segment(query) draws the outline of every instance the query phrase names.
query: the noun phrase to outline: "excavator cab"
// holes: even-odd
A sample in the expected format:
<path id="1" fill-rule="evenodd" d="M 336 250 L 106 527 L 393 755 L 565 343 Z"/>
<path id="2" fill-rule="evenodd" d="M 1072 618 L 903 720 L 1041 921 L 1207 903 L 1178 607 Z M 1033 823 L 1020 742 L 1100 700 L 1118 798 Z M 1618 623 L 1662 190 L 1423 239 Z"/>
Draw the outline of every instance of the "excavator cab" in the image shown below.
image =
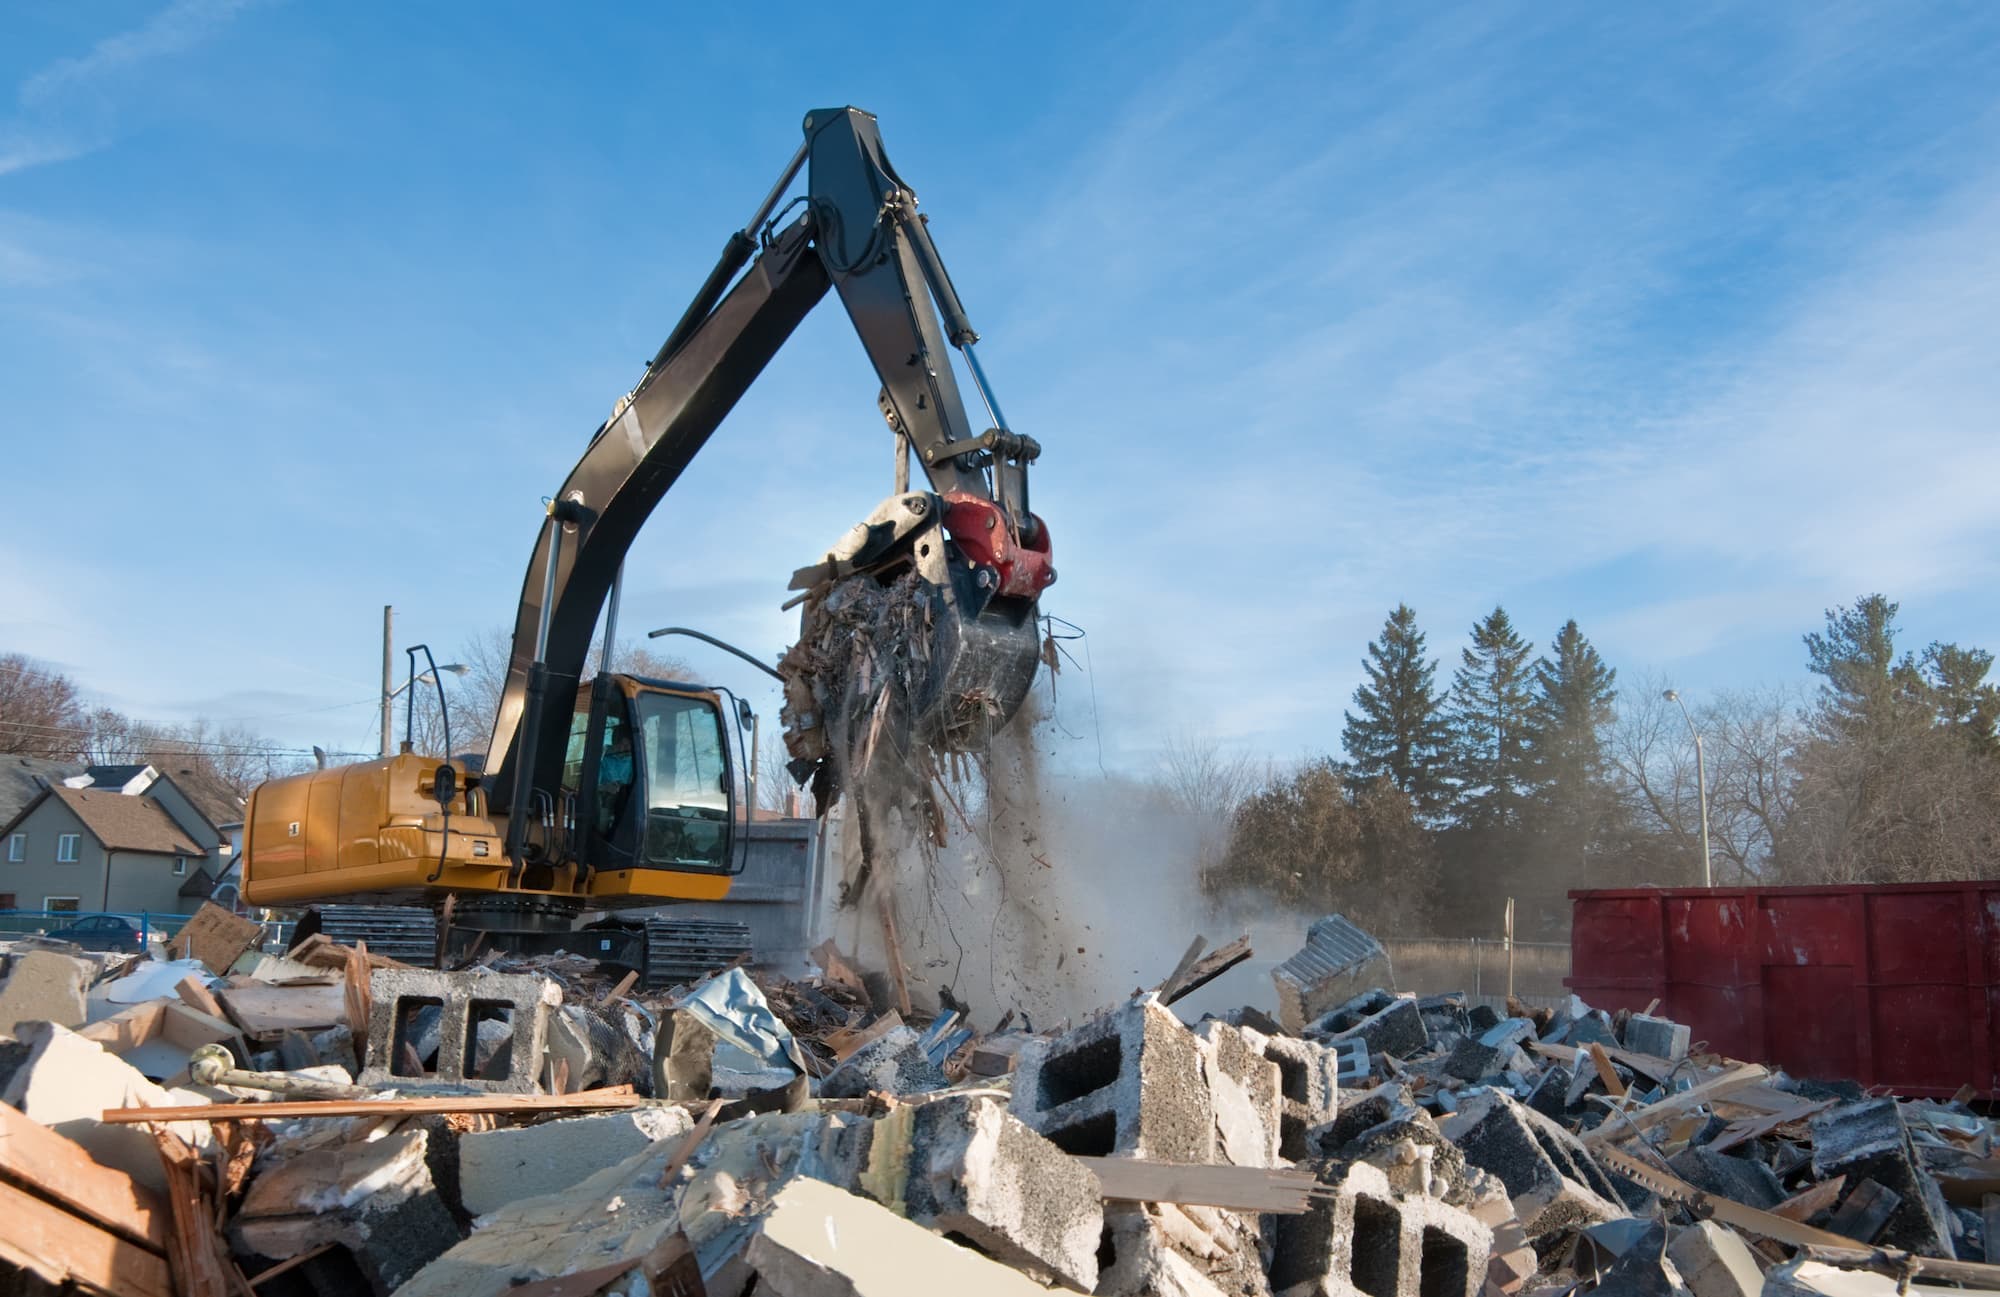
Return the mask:
<path id="1" fill-rule="evenodd" d="M 741 871 L 747 844 L 748 802 L 742 704 L 722 690 L 610 673 L 597 675 L 578 690 L 564 760 L 562 780 L 567 837 L 592 882 L 623 883 L 636 893 L 673 894 L 648 886 L 662 872 L 730 875 Z"/>

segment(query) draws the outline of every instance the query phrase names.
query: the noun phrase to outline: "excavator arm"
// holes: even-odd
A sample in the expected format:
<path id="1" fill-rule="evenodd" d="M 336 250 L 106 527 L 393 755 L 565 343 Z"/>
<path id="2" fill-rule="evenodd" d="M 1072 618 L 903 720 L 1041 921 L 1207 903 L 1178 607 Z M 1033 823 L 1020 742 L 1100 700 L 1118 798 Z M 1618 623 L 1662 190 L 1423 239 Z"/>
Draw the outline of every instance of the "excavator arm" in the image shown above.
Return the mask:
<path id="1" fill-rule="evenodd" d="M 1028 509 L 1027 467 L 1040 452 L 1034 440 L 1007 430 L 972 347 L 978 340 L 918 212 L 915 195 L 889 164 L 873 116 L 852 107 L 814 112 L 804 119 L 805 141 L 748 224 L 732 234 L 714 271 L 631 392 L 604 423 L 550 504 L 523 582 L 507 680 L 482 777 L 494 810 L 509 813 L 508 854 L 519 860 L 537 805 L 545 816 L 559 788 L 573 697 L 601 611 L 620 565 L 646 519 L 764 367 L 830 287 L 837 292 L 879 377 L 883 414 L 913 452 L 935 492 L 894 498 L 816 570 L 823 576 L 882 560 L 930 510 L 960 545 L 957 568 L 931 567 L 953 626 L 935 694 L 949 694 L 948 677 L 978 678 L 989 708 L 1011 716 L 1031 683 L 1038 650 L 1033 617 L 1035 598 L 1053 579 L 1046 530 Z M 968 416 L 949 358 L 950 346 L 964 353 L 992 425 L 981 429 Z M 807 171 L 805 211 L 782 228 L 772 228 L 772 213 L 802 167 Z"/>

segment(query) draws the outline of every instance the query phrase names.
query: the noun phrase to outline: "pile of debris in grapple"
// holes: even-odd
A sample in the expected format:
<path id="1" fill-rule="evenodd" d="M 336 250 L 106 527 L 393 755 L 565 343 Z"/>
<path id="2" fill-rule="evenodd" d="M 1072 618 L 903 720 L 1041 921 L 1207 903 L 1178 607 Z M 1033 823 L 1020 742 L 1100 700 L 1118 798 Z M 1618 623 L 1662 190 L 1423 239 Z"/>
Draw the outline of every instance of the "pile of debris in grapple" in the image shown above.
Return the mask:
<path id="1" fill-rule="evenodd" d="M 1984 1240 L 2000 1191 L 1991 1124 L 1966 1104 L 1866 1095 L 1702 1053 L 1687 1027 L 1652 1014 L 1488 1004 L 1386 991 L 1379 946 L 1336 915 L 1313 923 L 1303 950 L 1276 969 L 1277 1008 L 1183 1022 L 1170 1005 L 1247 955 L 1244 941 L 1202 957 L 1200 942 L 1160 984 L 1089 1018 L 1039 1033 L 916 1013 L 895 974 L 863 976 L 827 945 L 816 976 L 786 980 L 735 967 L 656 995 L 582 957 L 485 958 L 439 972 L 315 939 L 281 957 L 257 951 L 255 927 L 219 913 L 198 918 L 167 958 L 96 956 L 32 941 L 13 944 L 0 994 L 0 1291 L 188 1295 L 401 1294 L 411 1297 L 1041 1293 L 1531 1297 L 1584 1291 L 1748 1297 L 1762 1291 L 1844 1297 L 1951 1286 L 2000 1289 Z"/>

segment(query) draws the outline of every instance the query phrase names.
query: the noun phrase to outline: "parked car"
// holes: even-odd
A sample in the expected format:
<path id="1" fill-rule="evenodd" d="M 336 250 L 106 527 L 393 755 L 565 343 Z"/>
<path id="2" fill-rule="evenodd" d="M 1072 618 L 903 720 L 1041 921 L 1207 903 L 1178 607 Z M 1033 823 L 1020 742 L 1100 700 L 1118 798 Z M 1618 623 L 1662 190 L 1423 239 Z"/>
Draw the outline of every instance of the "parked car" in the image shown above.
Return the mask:
<path id="1" fill-rule="evenodd" d="M 129 920 L 109 914 L 84 918 L 75 923 L 46 932 L 47 938 L 72 942 L 83 949 L 97 951 L 139 951 L 144 947 L 140 928 Z"/>

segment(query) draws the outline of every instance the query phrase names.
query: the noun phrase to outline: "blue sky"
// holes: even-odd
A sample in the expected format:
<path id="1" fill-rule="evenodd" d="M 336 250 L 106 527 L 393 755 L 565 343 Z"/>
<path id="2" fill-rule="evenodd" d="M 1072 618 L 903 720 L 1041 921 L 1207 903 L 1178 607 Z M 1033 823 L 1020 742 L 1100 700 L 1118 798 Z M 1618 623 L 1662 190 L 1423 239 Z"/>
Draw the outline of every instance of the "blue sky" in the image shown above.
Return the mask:
<path id="1" fill-rule="evenodd" d="M 1540 644 L 1570 615 L 1628 677 L 1658 669 L 1692 694 L 1800 676 L 1800 637 L 1828 606 L 1878 588 L 1903 601 L 1906 636 L 1999 645 L 2000 424 L 2000 10 L 1988 5 L 1026 5 L 845 18 L 824 6 L 392 5 L 28 0 L 0 16 L 0 433 L 8 487 L 0 537 L 0 645 L 59 663 L 111 704 L 148 719 L 241 721 L 289 743 L 371 747 L 382 604 L 444 653 L 510 617 L 540 507 L 795 146 L 806 109 L 852 102 L 878 113 L 891 155 L 930 215 L 1012 422 L 1046 446 L 1034 487 L 1062 575 L 1044 606 L 1088 629 L 1090 673 L 1062 677 L 1059 712 L 1080 760 L 1143 768 L 1168 732 L 1193 730 L 1279 756 L 1328 749 L 1385 610 L 1407 599 L 1445 656 L 1496 601 Z M 773 654 L 790 640 L 784 580 L 889 491 L 889 456 L 865 359 L 832 301 L 799 332 L 656 515 L 630 560 L 626 627 L 689 623 Z M 776 699 L 746 667 L 688 655 L 774 715 Z"/>

